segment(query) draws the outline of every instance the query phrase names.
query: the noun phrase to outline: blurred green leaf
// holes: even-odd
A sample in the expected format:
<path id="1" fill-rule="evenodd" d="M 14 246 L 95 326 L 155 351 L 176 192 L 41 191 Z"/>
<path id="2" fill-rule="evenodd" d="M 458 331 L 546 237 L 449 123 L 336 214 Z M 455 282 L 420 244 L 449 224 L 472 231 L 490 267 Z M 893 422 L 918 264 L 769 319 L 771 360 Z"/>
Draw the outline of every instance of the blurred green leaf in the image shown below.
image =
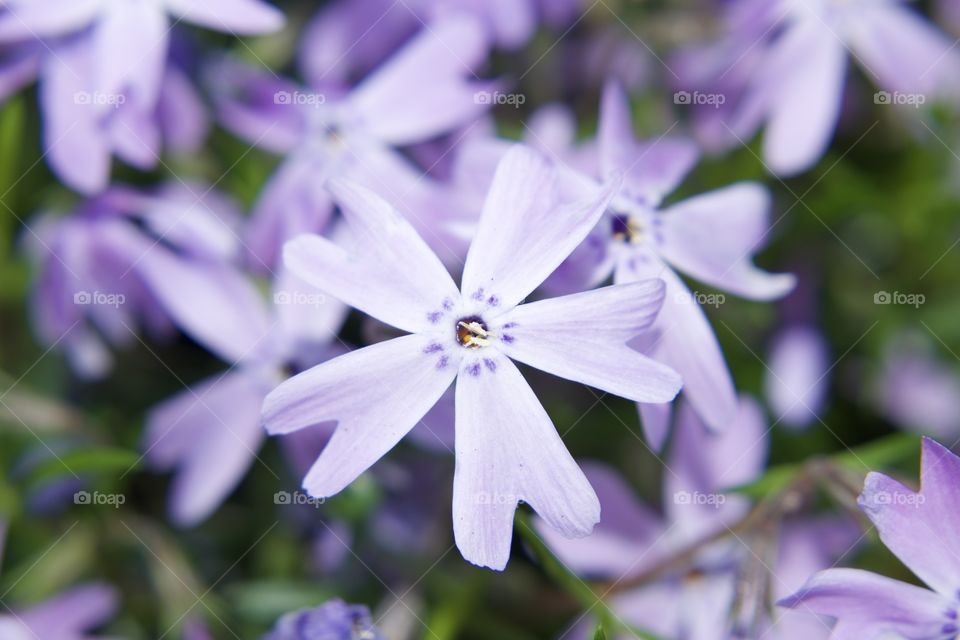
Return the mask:
<path id="1" fill-rule="evenodd" d="M 267 625 L 272 623 L 283 614 L 300 609 L 318 606 L 337 594 L 330 590 L 313 583 L 278 580 L 258 580 L 239 583 L 231 586 L 225 595 L 232 609 L 251 622 Z"/>
<path id="2" fill-rule="evenodd" d="M 30 475 L 31 482 L 37 484 L 43 483 L 65 475 L 104 474 L 119 472 L 125 472 L 138 466 L 142 456 L 138 452 L 112 447 L 98 447 L 92 448 L 76 449 L 57 454 L 54 458 L 46 460 L 37 466 Z"/>

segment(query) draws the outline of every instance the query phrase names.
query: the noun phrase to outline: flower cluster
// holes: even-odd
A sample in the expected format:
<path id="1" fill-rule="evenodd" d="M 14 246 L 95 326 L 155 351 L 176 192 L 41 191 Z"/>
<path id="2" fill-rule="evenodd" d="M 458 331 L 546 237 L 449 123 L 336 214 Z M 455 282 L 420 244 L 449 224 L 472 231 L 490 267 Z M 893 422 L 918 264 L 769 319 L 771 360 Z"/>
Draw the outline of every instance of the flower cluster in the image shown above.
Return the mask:
<path id="1" fill-rule="evenodd" d="M 840 223 L 842 211 L 960 197 L 936 178 L 960 96 L 959 3 L 944 0 L 928 15 L 900 0 L 698 0 L 681 9 L 574 0 L 335 0 L 311 3 L 256 0 L 9 0 L 0 3 L 0 200 L 19 236 L 8 283 L 41 354 L 0 389 L 0 406 L 20 435 L 1 459 L 0 516 L 23 574 L 0 575 L 1 638 L 74 640 L 105 626 L 113 637 L 262 637 L 266 640 L 498 637 L 802 638 L 943 640 L 960 636 L 960 549 L 956 549 L 960 462 L 948 448 L 924 438 L 919 493 L 873 469 L 909 461 L 920 432 L 949 443 L 960 434 L 960 377 L 936 352 L 957 337 L 891 323 L 928 305 L 927 280 L 954 245 L 912 282 L 877 282 L 900 258 L 890 246 L 916 232 L 916 222 L 875 238 L 876 215 Z M 835 569 L 868 545 L 857 503 L 886 546 L 932 590 L 857 569 Z M 465 631 L 491 587 L 536 607 L 552 597 L 565 617 L 517 630 L 518 610 Z M 908 189 L 871 159 L 891 144 L 910 150 Z M 63 544 L 62 576 L 16 587 Z M 27 555 L 28 537 L 55 522 L 63 532 L 49 547 Z M 874 130 L 888 134 L 862 160 L 847 157 Z M 865 320 L 867 331 L 834 331 L 826 315 Z M 823 184 L 831 215 L 822 217 L 805 200 Z M 835 269 L 827 242 L 857 259 Z M 240 564 L 238 585 L 216 588 Z M 223 611 L 243 611 L 242 633 Z M 99 546 L 110 570 L 88 560 Z M 834 371 L 852 350 L 858 366 Z M 933 318 L 956 317 L 947 301 Z M 861 265 L 876 281 L 848 276 Z M 439 565 L 444 578 L 420 586 Z M 36 368 L 49 356 L 65 366 Z"/>

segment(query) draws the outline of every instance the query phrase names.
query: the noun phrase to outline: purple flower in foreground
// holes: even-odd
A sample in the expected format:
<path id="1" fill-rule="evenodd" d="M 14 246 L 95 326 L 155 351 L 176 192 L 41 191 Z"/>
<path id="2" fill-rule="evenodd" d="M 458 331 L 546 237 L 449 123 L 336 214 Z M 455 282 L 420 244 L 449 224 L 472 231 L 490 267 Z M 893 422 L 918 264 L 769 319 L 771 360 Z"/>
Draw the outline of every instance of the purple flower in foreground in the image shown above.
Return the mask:
<path id="1" fill-rule="evenodd" d="M 771 300 L 787 294 L 794 285 L 793 275 L 767 273 L 752 265 L 751 258 L 769 235 L 770 195 L 759 183 L 739 183 L 663 207 L 661 202 L 676 188 L 697 160 L 697 150 L 685 140 L 665 138 L 643 144 L 634 139 L 628 100 L 616 83 L 607 84 L 602 100 L 597 148 L 589 176 L 573 169 L 574 183 L 590 184 L 611 170 L 624 173 L 623 185 L 607 208 L 606 214 L 581 247 L 556 276 L 560 278 L 584 279 L 573 286 L 593 286 L 612 276 L 617 284 L 657 277 L 667 283 L 663 309 L 642 342 L 649 354 L 676 369 L 684 377 L 684 394 L 711 429 L 723 429 L 736 413 L 736 393 L 720 347 L 700 303 L 720 303 L 724 297 L 691 292 L 676 271 L 719 289 L 754 300 Z M 666 406 L 640 405 L 644 432 L 655 449 L 661 448 L 667 436 L 670 409 Z"/>
<path id="2" fill-rule="evenodd" d="M 932 440 L 924 438 L 922 447 L 920 492 L 916 492 L 885 475 L 873 472 L 868 475 L 858 503 L 876 527 L 882 541 L 930 590 L 858 569 L 829 569 L 816 574 L 797 593 L 779 602 L 781 606 L 812 611 L 837 618 L 833 639 L 877 640 L 884 638 L 907 638 L 911 640 L 946 640 L 956 638 L 960 630 L 958 611 L 960 607 L 960 545 L 958 541 L 960 505 L 960 458 Z"/>
<path id="3" fill-rule="evenodd" d="M 76 587 L 42 603 L 25 609 L 18 609 L 7 615 L 0 615 L 0 636 L 5 640 L 95 640 L 94 636 L 88 635 L 87 631 L 103 625 L 117 610 L 117 599 L 116 592 L 108 586 L 99 584 L 89 584 L 84 586 Z"/>
<path id="4" fill-rule="evenodd" d="M 739 146 L 766 123 L 763 145 L 764 160 L 773 172 L 784 175 L 798 174 L 814 165 L 828 147 L 840 118 L 849 56 L 858 62 L 871 80 L 882 89 L 873 100 L 878 104 L 918 106 L 956 86 L 955 79 L 960 69 L 953 42 L 900 0 L 743 0 L 733 6 L 735 29 L 728 42 L 707 50 L 693 66 L 712 69 L 710 73 L 694 72 L 706 82 L 686 86 L 687 91 L 724 96 L 726 104 L 699 110 L 699 115 L 721 119 L 722 134 L 730 146 Z"/>
<path id="5" fill-rule="evenodd" d="M 168 63 L 171 19 L 231 33 L 263 33 L 279 29 L 283 22 L 281 11 L 257 0 L 158 0 L 146 2 L 120 2 L 113 0 L 9 0 L 0 9 L 0 44 L 16 44 L 36 52 L 39 61 L 40 99 L 43 108 L 45 148 L 51 166 L 66 184 L 89 195 L 103 190 L 109 182 L 111 156 L 115 154 L 139 168 L 152 168 L 158 160 L 163 112 L 158 115 L 158 108 L 170 110 L 172 100 L 185 97 L 184 78 Z M 174 93 L 161 105 L 161 94 Z"/>
<path id="6" fill-rule="evenodd" d="M 383 636 L 373 624 L 369 611 L 366 606 L 345 604 L 342 600 L 334 599 L 314 609 L 307 609 L 290 613 L 279 619 L 273 629 L 260 640 L 383 640 Z"/>
<path id="7" fill-rule="evenodd" d="M 508 561 L 514 513 L 520 500 L 528 503 L 552 526 L 569 536 L 587 535 L 600 516 L 596 495 L 563 443 L 544 410 L 512 360 L 637 401 L 668 402 L 679 392 L 680 378 L 674 371 L 629 348 L 627 341 L 649 327 L 662 303 L 663 284 L 651 280 L 527 304 L 520 303 L 553 271 L 595 225 L 615 189 L 610 185 L 577 202 L 560 200 L 558 175 L 538 154 L 519 145 L 508 152 L 498 168 L 464 270 L 459 290 L 442 264 L 404 218 L 373 193 L 345 181 L 332 181 L 330 187 L 353 230 L 366 241 L 353 254 L 318 236 L 302 236 L 288 243 L 284 253 L 287 266 L 302 278 L 356 308 L 410 334 L 341 356 L 296 376 L 273 391 L 264 404 L 263 417 L 268 433 L 283 434 L 333 420 L 339 422 L 335 433 L 304 481 L 304 488 L 318 498 L 338 493 L 399 442 L 456 379 L 456 467 L 453 503 L 454 535 L 462 555 L 472 563 L 502 570 Z"/>

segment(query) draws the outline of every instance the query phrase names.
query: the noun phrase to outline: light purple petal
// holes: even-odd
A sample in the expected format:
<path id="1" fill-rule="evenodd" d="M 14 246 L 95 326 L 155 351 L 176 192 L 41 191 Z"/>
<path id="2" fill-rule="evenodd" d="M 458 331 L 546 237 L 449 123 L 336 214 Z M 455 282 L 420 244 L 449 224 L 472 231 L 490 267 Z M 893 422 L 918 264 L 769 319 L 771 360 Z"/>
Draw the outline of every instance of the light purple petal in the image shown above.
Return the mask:
<path id="1" fill-rule="evenodd" d="M 683 273 L 722 290 L 754 300 L 769 300 L 783 296 L 795 286 L 795 277 L 789 274 L 770 274 L 755 267 L 750 260 L 767 240 L 770 229 L 770 196 L 764 187 L 755 183 L 740 183 L 687 199 L 664 210 L 659 220 L 663 241 L 660 251 L 665 260 Z"/>
<path id="2" fill-rule="evenodd" d="M 646 441 L 654 452 L 662 451 L 669 434 L 671 420 L 673 415 L 673 405 L 669 403 L 656 404 L 652 403 L 637 403 L 638 410 Z"/>
<path id="3" fill-rule="evenodd" d="M 828 373 L 830 367 L 828 346 L 822 334 L 811 327 L 801 326 L 786 329 L 776 336 L 768 358 L 768 369 L 765 380 L 766 395 L 773 413 L 774 421 L 796 429 L 804 428 L 816 420 L 822 410 L 829 382 Z"/>
<path id="4" fill-rule="evenodd" d="M 157 119 L 168 148 L 174 153 L 189 154 L 197 152 L 209 133 L 210 125 L 207 109 L 200 95 L 186 74 L 173 65 L 168 65 L 166 71 L 158 104 Z"/>
<path id="5" fill-rule="evenodd" d="M 884 2 L 880 3 L 866 3 L 858 7 L 856 19 L 849 22 L 847 37 L 850 45 L 866 73 L 877 85 L 891 92 L 918 93 L 923 94 L 941 92 L 951 84 L 955 86 L 955 78 L 958 71 L 958 60 L 954 42 L 911 8 L 898 3 Z"/>
<path id="6" fill-rule="evenodd" d="M 285 20 L 282 11 L 261 0 L 204 0 L 200 3 L 193 0 L 163 0 L 170 12 L 188 22 L 214 30 L 227 32 L 236 35 L 262 34 L 276 31 L 283 27 Z"/>
<path id="7" fill-rule="evenodd" d="M 104 132 L 100 130 L 95 111 L 90 104 L 80 104 L 79 96 L 91 96 L 86 80 L 91 68 L 90 59 L 91 53 L 88 39 L 79 38 L 61 45 L 56 56 L 46 56 L 40 82 L 40 97 L 44 119 L 44 145 L 51 168 L 67 185 L 86 194 L 92 194 L 103 190 L 108 184 L 111 162 L 111 151 Z"/>
<path id="8" fill-rule="evenodd" d="M 170 497 L 171 518 L 178 524 L 188 526 L 196 524 L 210 515 L 239 483 L 255 459 L 265 435 L 261 426 L 259 413 L 266 391 L 263 382 L 249 372 L 242 370 L 224 374 L 178 394 L 152 410 L 148 416 L 146 446 L 148 456 L 161 466 L 176 466 Z"/>
<path id="9" fill-rule="evenodd" d="M 37 39 L 65 35 L 78 31 L 91 23 L 103 5 L 105 0 L 8 0 L 0 11 L 0 42 Z"/>
<path id="10" fill-rule="evenodd" d="M 266 305 L 253 283 L 234 268 L 229 265 L 192 260 L 174 255 L 162 246 L 156 246 L 144 256 L 136 268 L 173 320 L 184 332 L 229 363 L 254 360 L 272 349 L 272 328 Z"/>
<path id="11" fill-rule="evenodd" d="M 683 379 L 685 397 L 691 402 L 710 428 L 719 431 L 726 428 L 737 411 L 737 401 L 732 379 L 716 337 L 700 304 L 679 277 L 651 253 L 643 253 L 624 259 L 618 266 L 614 281 L 619 283 L 658 277 L 666 283 L 666 293 L 663 306 L 653 326 L 646 335 L 634 341 L 633 346 L 649 356 L 675 369 Z"/>
<path id="12" fill-rule="evenodd" d="M 660 280 L 645 280 L 522 305 L 504 315 L 499 349 L 506 355 L 543 371 L 636 401 L 651 402 L 668 402 L 676 396 L 681 386 L 680 376 L 674 371 L 627 346 L 627 342 L 641 333 L 651 325 L 663 302 L 664 286 Z"/>
<path id="13" fill-rule="evenodd" d="M 464 15 L 443 20 L 424 28 L 419 35 L 364 81 L 348 98 L 349 110 L 362 120 L 365 128 L 379 139 L 398 145 L 425 140 L 470 121 L 489 106 L 477 98 L 478 92 L 488 89 L 487 83 L 471 82 L 475 77 L 473 70 L 485 56 L 487 47 L 481 26 Z"/>
<path id="14" fill-rule="evenodd" d="M 665 527 L 661 517 L 638 500 L 634 491 L 615 470 L 600 463 L 583 463 L 583 470 L 588 480 L 595 490 L 601 505 L 601 520 L 590 535 L 582 538 L 567 538 L 540 520 L 536 520 L 536 531 L 565 565 L 578 575 L 586 577 L 619 578 L 630 573 L 638 573 L 662 557 Z"/>
<path id="15" fill-rule="evenodd" d="M 514 364 L 504 357 L 491 354 L 480 365 L 479 358 L 464 358 L 456 389 L 456 468 L 454 480 L 453 513 L 455 541 L 464 558 L 475 565 L 501 570 L 507 565 L 511 543 L 514 514 L 519 500 L 526 502 L 551 526 L 569 538 L 588 535 L 600 518 L 600 504 L 588 481 L 569 453 L 547 414 Z"/>
<path id="16" fill-rule="evenodd" d="M 95 89 L 109 95 L 123 95 L 129 101 L 152 113 L 158 97 L 168 54 L 170 26 L 166 15 L 158 4 L 139 2 L 113 2 L 98 21 L 92 35 L 95 52 Z M 106 103 L 100 113 L 106 113 L 114 107 Z"/>
<path id="17" fill-rule="evenodd" d="M 870 640 L 898 634 L 904 638 L 944 638 L 943 627 L 952 621 L 945 616 L 951 601 L 932 592 L 919 587 L 857 569 L 831 569 L 815 574 L 800 591 L 777 604 L 800 611 L 826 615 L 839 619 L 831 637 L 840 640 Z"/>
<path id="18" fill-rule="evenodd" d="M 444 266 L 402 215 L 376 194 L 354 183 L 341 180 L 330 181 L 330 189 L 342 210 L 359 246 L 350 252 L 319 236 L 303 235 L 289 242 L 284 249 L 284 260 L 289 269 L 308 283 L 354 307 L 392 326 L 412 332 L 431 328 L 429 314 L 439 309 L 445 300 L 459 300 L 459 293 Z"/>
<path id="19" fill-rule="evenodd" d="M 570 203 L 560 201 L 558 177 L 554 169 L 542 156 L 528 148 L 519 145 L 510 149 L 500 163 L 485 202 L 478 229 L 467 258 L 461 288 L 466 296 L 480 290 L 497 296 L 505 308 L 516 305 L 544 281 L 583 240 L 597 224 L 618 185 L 612 183 L 585 200 Z"/>
<path id="20" fill-rule="evenodd" d="M 780 75 L 763 142 L 764 158 L 772 171 L 780 175 L 795 175 L 813 166 L 825 152 L 833 136 L 842 103 L 842 94 L 847 66 L 847 51 L 835 33 L 819 20 L 808 19 L 803 21 L 788 32 L 770 55 L 770 76 Z"/>
<path id="21" fill-rule="evenodd" d="M 35 636 L 44 639 L 85 637 L 83 633 L 103 624 L 118 610 L 118 594 L 111 586 L 99 583 L 92 583 L 71 589 L 51 599 L 17 614 Z"/>
<path id="22" fill-rule="evenodd" d="M 629 102 L 619 82 L 609 81 L 604 88 L 601 104 L 598 139 L 602 175 L 606 176 L 614 172 L 623 172 L 623 191 L 636 200 L 648 206 L 656 206 L 677 187 L 698 160 L 699 152 L 695 144 L 683 139 L 666 137 L 640 144 L 634 138 Z"/>
<path id="23" fill-rule="evenodd" d="M 391 449 L 424 415 L 437 401 L 455 377 L 458 363 L 455 359 L 433 349 L 434 342 L 423 336 L 409 335 L 379 343 L 343 355 L 306 371 L 283 383 L 267 396 L 263 408 L 263 422 L 270 435 L 283 434 L 326 422 L 337 421 L 338 425 L 331 440 L 304 480 L 304 487 L 315 497 L 327 497 L 339 492 Z"/>
<path id="24" fill-rule="evenodd" d="M 324 294 L 295 275 L 285 268 L 281 268 L 275 282 L 273 297 L 274 310 L 279 320 L 282 335 L 286 348 L 291 355 L 296 354 L 303 345 L 324 345 L 335 341 L 349 311 L 347 307 L 337 300 Z"/>
<path id="25" fill-rule="evenodd" d="M 36 79 L 40 69 L 41 57 L 37 52 L 29 50 L 22 53 L 18 53 L 0 58 L 0 105 L 13 94 Z"/>
<path id="26" fill-rule="evenodd" d="M 858 503 L 876 526 L 884 544 L 930 587 L 949 598 L 954 598 L 960 588 L 960 541 L 951 533 L 960 529 L 960 496 L 956 488 L 960 482 L 960 459 L 945 448 L 932 440 L 924 437 L 921 464 L 921 490 L 917 493 L 885 475 L 873 472 L 868 475 Z"/>

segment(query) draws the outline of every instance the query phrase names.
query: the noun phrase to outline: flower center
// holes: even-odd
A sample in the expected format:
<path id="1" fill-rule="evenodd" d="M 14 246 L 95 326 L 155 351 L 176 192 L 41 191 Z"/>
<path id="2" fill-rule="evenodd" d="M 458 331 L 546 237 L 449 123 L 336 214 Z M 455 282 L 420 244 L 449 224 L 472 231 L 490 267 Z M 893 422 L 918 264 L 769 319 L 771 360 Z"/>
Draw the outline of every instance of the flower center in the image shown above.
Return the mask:
<path id="1" fill-rule="evenodd" d="M 611 231 L 614 240 L 627 243 L 636 244 L 640 243 L 643 239 L 644 231 L 643 225 L 635 218 L 627 214 L 615 214 L 612 216 Z"/>
<path id="2" fill-rule="evenodd" d="M 465 348 L 474 349 L 489 346 L 492 335 L 488 330 L 486 323 L 478 316 L 470 316 L 459 319 L 455 326 L 456 337 L 459 344 Z"/>

